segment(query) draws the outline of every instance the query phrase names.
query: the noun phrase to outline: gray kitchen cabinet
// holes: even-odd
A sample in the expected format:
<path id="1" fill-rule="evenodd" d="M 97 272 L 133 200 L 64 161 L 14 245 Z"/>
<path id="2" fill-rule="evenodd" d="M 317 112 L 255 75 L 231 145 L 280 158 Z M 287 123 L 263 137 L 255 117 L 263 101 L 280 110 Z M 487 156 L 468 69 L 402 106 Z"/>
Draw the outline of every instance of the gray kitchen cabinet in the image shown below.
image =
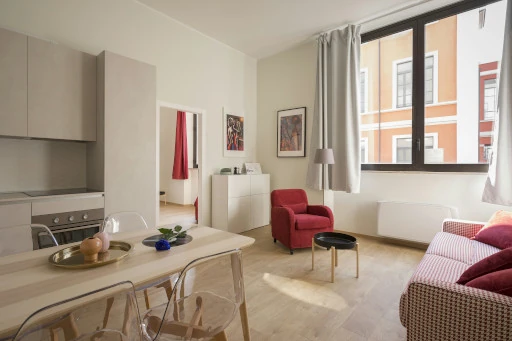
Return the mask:
<path id="1" fill-rule="evenodd" d="M 7 136 L 27 136 L 27 36 L 22 34 L 10 31 L 4 29 L 0 29 L 0 135 Z"/>
<path id="2" fill-rule="evenodd" d="M 30 37 L 28 37 L 28 137 L 86 141 L 96 141 L 96 57 L 92 55 L 60 45 Z"/>

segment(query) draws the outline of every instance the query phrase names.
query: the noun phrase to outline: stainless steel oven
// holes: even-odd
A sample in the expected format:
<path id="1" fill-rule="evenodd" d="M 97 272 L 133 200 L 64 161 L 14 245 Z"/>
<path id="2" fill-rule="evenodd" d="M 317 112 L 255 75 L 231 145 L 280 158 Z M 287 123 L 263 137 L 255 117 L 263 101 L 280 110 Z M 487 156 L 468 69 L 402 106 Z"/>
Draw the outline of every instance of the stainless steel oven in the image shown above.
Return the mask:
<path id="1" fill-rule="evenodd" d="M 88 237 L 91 237 L 98 232 L 103 221 L 104 215 L 104 209 L 97 209 L 69 212 L 49 214 L 46 215 L 32 216 L 32 224 L 42 224 L 48 226 L 59 245 L 71 243 L 75 242 L 79 242 Z M 32 237 L 34 249 L 38 249 L 53 246 L 52 241 L 44 231 L 33 230 Z"/>

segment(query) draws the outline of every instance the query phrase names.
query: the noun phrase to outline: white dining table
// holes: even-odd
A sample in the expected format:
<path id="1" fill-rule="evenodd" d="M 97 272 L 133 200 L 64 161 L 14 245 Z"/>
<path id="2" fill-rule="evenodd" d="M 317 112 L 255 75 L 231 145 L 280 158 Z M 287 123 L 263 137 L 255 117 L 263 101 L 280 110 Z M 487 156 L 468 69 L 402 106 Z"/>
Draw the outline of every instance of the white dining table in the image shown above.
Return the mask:
<path id="1" fill-rule="evenodd" d="M 167 251 L 158 252 L 153 248 L 142 244 L 143 239 L 160 233 L 155 229 L 144 230 L 116 234 L 113 239 L 131 243 L 134 247 L 129 256 L 118 262 L 99 267 L 86 269 L 69 269 L 59 268 L 49 263 L 49 256 L 58 250 L 73 244 L 10 255 L 0 258 L 0 338 L 14 334 L 25 319 L 32 313 L 41 308 L 63 300 L 126 280 L 131 281 L 137 288 L 166 277 L 181 270 L 190 262 L 198 258 L 230 250 L 247 248 L 255 242 L 253 238 L 227 232 L 204 226 L 190 228 L 187 233 L 194 238 L 190 243 L 174 247 Z M 240 311 L 244 340 L 249 341 L 250 335 L 245 296 Z"/>

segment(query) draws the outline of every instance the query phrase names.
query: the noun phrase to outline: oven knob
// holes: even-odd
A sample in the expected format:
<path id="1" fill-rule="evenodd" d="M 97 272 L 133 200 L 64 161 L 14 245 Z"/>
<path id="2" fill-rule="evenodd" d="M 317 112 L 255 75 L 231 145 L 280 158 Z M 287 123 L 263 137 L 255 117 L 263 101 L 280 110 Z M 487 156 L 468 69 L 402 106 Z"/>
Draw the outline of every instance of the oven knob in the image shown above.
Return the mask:
<path id="1" fill-rule="evenodd" d="M 53 223 L 57 224 L 58 222 L 59 224 L 60 219 L 57 217 L 56 216 L 53 220 Z"/>
<path id="2" fill-rule="evenodd" d="M 74 221 L 74 215 L 73 217 L 72 215 L 68 217 L 68 219 L 70 222 Z"/>
<path id="3" fill-rule="evenodd" d="M 86 213 L 87 214 L 83 214 L 82 219 L 84 220 L 88 219 L 88 214 Z"/>

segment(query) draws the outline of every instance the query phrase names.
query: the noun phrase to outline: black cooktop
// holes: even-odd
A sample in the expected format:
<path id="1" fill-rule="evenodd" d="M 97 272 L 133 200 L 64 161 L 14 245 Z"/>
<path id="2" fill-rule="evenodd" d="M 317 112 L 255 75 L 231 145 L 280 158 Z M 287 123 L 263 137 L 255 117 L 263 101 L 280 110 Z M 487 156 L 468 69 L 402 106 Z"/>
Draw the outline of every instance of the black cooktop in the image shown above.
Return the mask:
<path id="1" fill-rule="evenodd" d="M 98 190 L 91 189 L 85 188 L 75 188 L 71 189 L 63 189 L 49 190 L 37 191 L 25 192 L 23 193 L 31 197 L 48 196 L 58 195 L 75 194 L 85 193 L 98 192 Z"/>

